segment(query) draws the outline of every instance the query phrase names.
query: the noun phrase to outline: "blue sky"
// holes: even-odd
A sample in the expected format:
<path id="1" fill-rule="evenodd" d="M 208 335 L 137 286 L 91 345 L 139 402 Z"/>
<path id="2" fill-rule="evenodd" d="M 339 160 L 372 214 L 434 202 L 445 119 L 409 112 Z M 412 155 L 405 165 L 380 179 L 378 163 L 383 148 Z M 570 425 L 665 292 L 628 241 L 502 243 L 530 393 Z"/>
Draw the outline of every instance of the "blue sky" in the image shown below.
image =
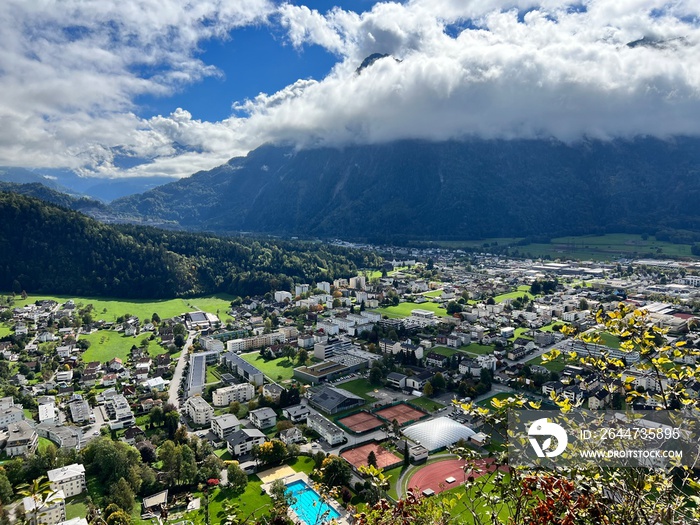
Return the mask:
<path id="1" fill-rule="evenodd" d="M 0 1 L 0 165 L 71 171 L 86 177 L 181 177 L 216 166 L 266 143 L 293 143 L 299 148 L 385 142 L 404 139 L 447 140 L 534 138 L 572 142 L 584 139 L 606 140 L 647 135 L 665 138 L 700 134 L 700 2 L 693 0 L 407 0 L 403 2 L 356 0 L 333 2 L 297 0 L 47 0 L 40 4 L 23 0 Z M 358 74 L 355 69 L 371 53 L 389 54 L 394 58 L 380 60 Z M 627 46 L 643 38 L 654 45 Z"/>
<path id="2" fill-rule="evenodd" d="M 147 118 L 160 114 L 167 115 L 179 107 L 186 108 L 194 118 L 212 121 L 225 119 L 231 115 L 233 102 L 255 97 L 261 92 L 274 93 L 301 78 L 323 79 L 338 60 L 337 56 L 316 44 L 298 49 L 284 42 L 284 36 L 274 26 L 260 25 L 233 30 L 228 40 L 213 40 L 203 43 L 203 51 L 197 55 L 205 62 L 216 65 L 221 74 L 206 78 L 199 82 L 185 87 L 174 95 L 165 97 L 151 95 L 137 99 L 140 117 Z"/>

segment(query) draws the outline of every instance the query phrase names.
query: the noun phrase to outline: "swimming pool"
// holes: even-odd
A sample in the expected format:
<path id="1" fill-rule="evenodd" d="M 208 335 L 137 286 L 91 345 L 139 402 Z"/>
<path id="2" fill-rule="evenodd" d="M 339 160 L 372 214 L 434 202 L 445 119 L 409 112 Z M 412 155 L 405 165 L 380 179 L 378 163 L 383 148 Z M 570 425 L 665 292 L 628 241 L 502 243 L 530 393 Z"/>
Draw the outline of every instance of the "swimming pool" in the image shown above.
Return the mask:
<path id="1" fill-rule="evenodd" d="M 291 494 L 295 500 L 291 507 L 300 519 L 308 525 L 318 525 L 329 521 L 340 516 L 338 512 L 321 499 L 318 493 L 305 482 L 302 480 L 298 480 L 287 485 L 287 492 Z"/>

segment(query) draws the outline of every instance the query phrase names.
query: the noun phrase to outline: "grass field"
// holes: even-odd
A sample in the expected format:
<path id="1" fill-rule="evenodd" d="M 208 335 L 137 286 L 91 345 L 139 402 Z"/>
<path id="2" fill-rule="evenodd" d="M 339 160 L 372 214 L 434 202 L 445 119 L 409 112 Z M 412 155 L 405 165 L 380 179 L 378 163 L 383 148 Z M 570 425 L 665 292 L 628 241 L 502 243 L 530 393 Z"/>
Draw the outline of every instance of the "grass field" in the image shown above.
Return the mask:
<path id="1" fill-rule="evenodd" d="M 606 332 L 602 332 L 598 334 L 600 338 L 600 343 L 611 348 L 620 348 L 620 339 L 616 336 Z"/>
<path id="2" fill-rule="evenodd" d="M 430 349 L 430 352 L 433 352 L 443 356 L 450 357 L 455 354 L 460 352 L 459 351 L 459 350 L 442 346 L 437 346 L 435 347 Z"/>
<path id="3" fill-rule="evenodd" d="M 250 353 L 240 355 L 246 361 L 254 365 L 266 375 L 274 380 L 280 380 L 291 379 L 293 376 L 293 368 L 299 365 L 295 362 L 283 357 L 271 360 L 266 362 L 260 355 L 259 352 L 252 352 Z"/>
<path id="4" fill-rule="evenodd" d="M 374 391 L 377 387 L 371 384 L 367 378 L 360 378 L 354 380 L 338 384 L 337 387 L 344 389 L 368 401 L 375 401 L 375 398 L 369 395 L 369 393 Z"/>
<path id="5" fill-rule="evenodd" d="M 120 358 L 124 363 L 128 359 L 132 345 L 139 346 L 142 340 L 150 337 L 150 333 L 141 334 L 135 337 L 131 336 L 126 336 L 115 331 L 107 330 L 100 330 L 88 335 L 81 335 L 79 339 L 84 339 L 90 341 L 91 345 L 82 356 L 84 362 L 96 361 L 107 362 L 116 357 Z M 149 345 L 149 354 L 153 356 L 163 352 L 163 349 L 153 340 Z"/>
<path id="6" fill-rule="evenodd" d="M 423 296 L 427 297 L 431 297 L 433 298 L 442 296 L 443 292 L 443 290 L 433 290 L 435 291 L 426 292 L 422 294 Z"/>
<path id="7" fill-rule="evenodd" d="M 419 309 L 426 310 L 434 312 L 437 316 L 448 317 L 445 308 L 439 308 L 438 303 L 427 302 L 422 304 L 418 304 L 407 302 L 401 303 L 399 305 L 376 309 L 377 312 L 390 318 L 403 318 L 411 315 L 412 310 Z"/>
<path id="8" fill-rule="evenodd" d="M 38 451 L 41 453 L 45 452 L 46 448 L 51 444 L 53 444 L 58 450 L 58 446 L 50 440 L 46 438 L 42 437 L 38 437 Z"/>
<path id="9" fill-rule="evenodd" d="M 125 314 L 135 315 L 141 320 L 152 317 L 155 312 L 163 319 L 200 309 L 212 313 L 219 311 L 220 318 L 224 321 L 229 318 L 225 313 L 228 309 L 233 296 L 223 294 L 214 296 L 193 298 L 182 298 L 166 300 L 128 300 L 105 298 L 62 296 L 30 295 L 24 300 L 18 297 L 15 301 L 15 306 L 21 306 L 31 304 L 40 299 L 48 299 L 63 303 L 72 298 L 76 304 L 85 306 L 93 304 L 93 316 L 94 320 L 116 321 L 116 318 Z"/>
<path id="10" fill-rule="evenodd" d="M 306 456 L 298 456 L 287 461 L 287 465 L 288 465 L 297 472 L 303 472 L 310 476 L 314 468 L 315 464 L 314 460 L 310 457 Z"/>
<path id="11" fill-rule="evenodd" d="M 429 398 L 419 397 L 409 400 L 409 403 L 428 412 L 434 412 L 434 411 L 444 407 L 445 406 L 436 401 Z"/>
<path id="12" fill-rule="evenodd" d="M 537 357 L 526 362 L 527 365 L 538 365 L 542 366 L 548 370 L 552 372 L 558 373 L 562 371 L 566 365 L 570 363 L 564 356 L 560 356 L 553 360 L 543 363 L 541 357 Z"/>
<path id="13" fill-rule="evenodd" d="M 529 286 L 524 285 L 518 287 L 516 291 L 511 292 L 499 295 L 494 297 L 495 302 L 498 303 L 502 302 L 505 300 L 510 299 L 514 300 L 523 296 L 527 296 L 529 299 L 533 299 L 535 297 L 529 293 Z"/>
<path id="14" fill-rule="evenodd" d="M 472 354 L 480 355 L 489 354 L 494 351 L 494 347 L 489 345 L 483 345 L 475 343 L 470 343 L 472 344 L 461 346 L 459 350 Z"/>
<path id="15" fill-rule="evenodd" d="M 70 520 L 78 517 L 85 518 L 87 511 L 87 494 L 81 494 L 71 498 L 67 498 L 65 506 L 66 520 Z"/>
<path id="16" fill-rule="evenodd" d="M 494 395 L 490 397 L 476 403 L 479 407 L 480 406 L 488 408 L 492 408 L 491 401 L 495 399 L 501 401 L 509 398 L 514 396 L 516 394 L 510 393 L 501 392 Z"/>
<path id="17" fill-rule="evenodd" d="M 4 324 L 3 324 L 1 325 L 0 326 L 0 338 L 4 337 L 11 334 L 12 332 L 12 328 Z"/>
<path id="18" fill-rule="evenodd" d="M 209 511 L 211 523 L 224 523 L 223 503 L 229 500 L 235 500 L 240 504 L 239 511 L 240 515 L 252 518 L 258 517 L 269 512 L 272 501 L 270 497 L 260 489 L 262 484 L 258 476 L 249 476 L 249 482 L 245 491 L 243 494 L 238 495 L 229 489 L 215 489 L 210 497 Z"/>

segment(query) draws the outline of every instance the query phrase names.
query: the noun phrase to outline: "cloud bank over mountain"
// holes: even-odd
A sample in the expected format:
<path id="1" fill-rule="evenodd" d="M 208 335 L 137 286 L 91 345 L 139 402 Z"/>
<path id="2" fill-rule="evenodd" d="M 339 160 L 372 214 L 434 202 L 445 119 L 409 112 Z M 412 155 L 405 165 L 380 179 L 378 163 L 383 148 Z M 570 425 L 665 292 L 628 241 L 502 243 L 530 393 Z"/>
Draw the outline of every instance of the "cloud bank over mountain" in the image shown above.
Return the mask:
<path id="1" fill-rule="evenodd" d="M 470 138 L 551 138 L 571 142 L 586 138 L 700 135 L 700 5 L 697 1 L 623 0 L 556 1 L 414 0 L 403 3 L 379 2 L 362 14 L 338 7 L 322 14 L 303 5 L 257 0 L 230 2 L 207 0 L 190 3 L 174 0 L 71 1 L 46 3 L 41 9 L 21 0 L 9 0 L 0 7 L 0 21 L 6 29 L 0 37 L 0 164 L 33 167 L 66 167 L 101 176 L 160 175 L 181 176 L 212 167 L 267 142 L 285 142 L 305 146 L 379 143 L 408 138 L 435 140 Z M 214 123 L 193 119 L 186 106 L 168 115 L 139 118 L 138 98 L 145 95 L 166 97 L 221 71 L 202 59 L 202 48 L 211 42 L 235 37 L 236 29 L 260 23 L 283 35 L 279 45 L 292 45 L 302 53 L 307 46 L 320 46 L 337 56 L 337 63 L 323 79 L 301 79 L 279 91 L 244 100 L 229 100 L 230 116 Z M 371 53 L 390 54 L 359 72 L 355 69 Z M 118 157 L 138 159 L 131 168 L 119 168 Z"/>

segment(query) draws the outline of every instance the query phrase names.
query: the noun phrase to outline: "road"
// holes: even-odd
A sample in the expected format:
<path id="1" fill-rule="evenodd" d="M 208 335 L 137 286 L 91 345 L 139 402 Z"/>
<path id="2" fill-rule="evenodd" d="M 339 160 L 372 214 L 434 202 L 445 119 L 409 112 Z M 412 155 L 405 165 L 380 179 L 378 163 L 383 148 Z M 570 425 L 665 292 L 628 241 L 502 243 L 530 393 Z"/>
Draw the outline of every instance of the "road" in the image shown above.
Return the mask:
<path id="1" fill-rule="evenodd" d="M 99 405 L 93 408 L 93 413 L 95 417 L 95 422 L 92 424 L 83 428 L 83 441 L 86 443 L 95 438 L 101 435 L 100 429 L 108 420 L 105 410 L 104 405 Z"/>
<path id="2" fill-rule="evenodd" d="M 189 353 L 190 346 L 192 345 L 196 332 L 192 331 L 189 334 L 178 361 L 172 378 L 169 387 L 169 395 L 168 402 L 173 405 L 179 410 L 180 405 L 178 392 L 183 375 L 184 369 Z"/>

